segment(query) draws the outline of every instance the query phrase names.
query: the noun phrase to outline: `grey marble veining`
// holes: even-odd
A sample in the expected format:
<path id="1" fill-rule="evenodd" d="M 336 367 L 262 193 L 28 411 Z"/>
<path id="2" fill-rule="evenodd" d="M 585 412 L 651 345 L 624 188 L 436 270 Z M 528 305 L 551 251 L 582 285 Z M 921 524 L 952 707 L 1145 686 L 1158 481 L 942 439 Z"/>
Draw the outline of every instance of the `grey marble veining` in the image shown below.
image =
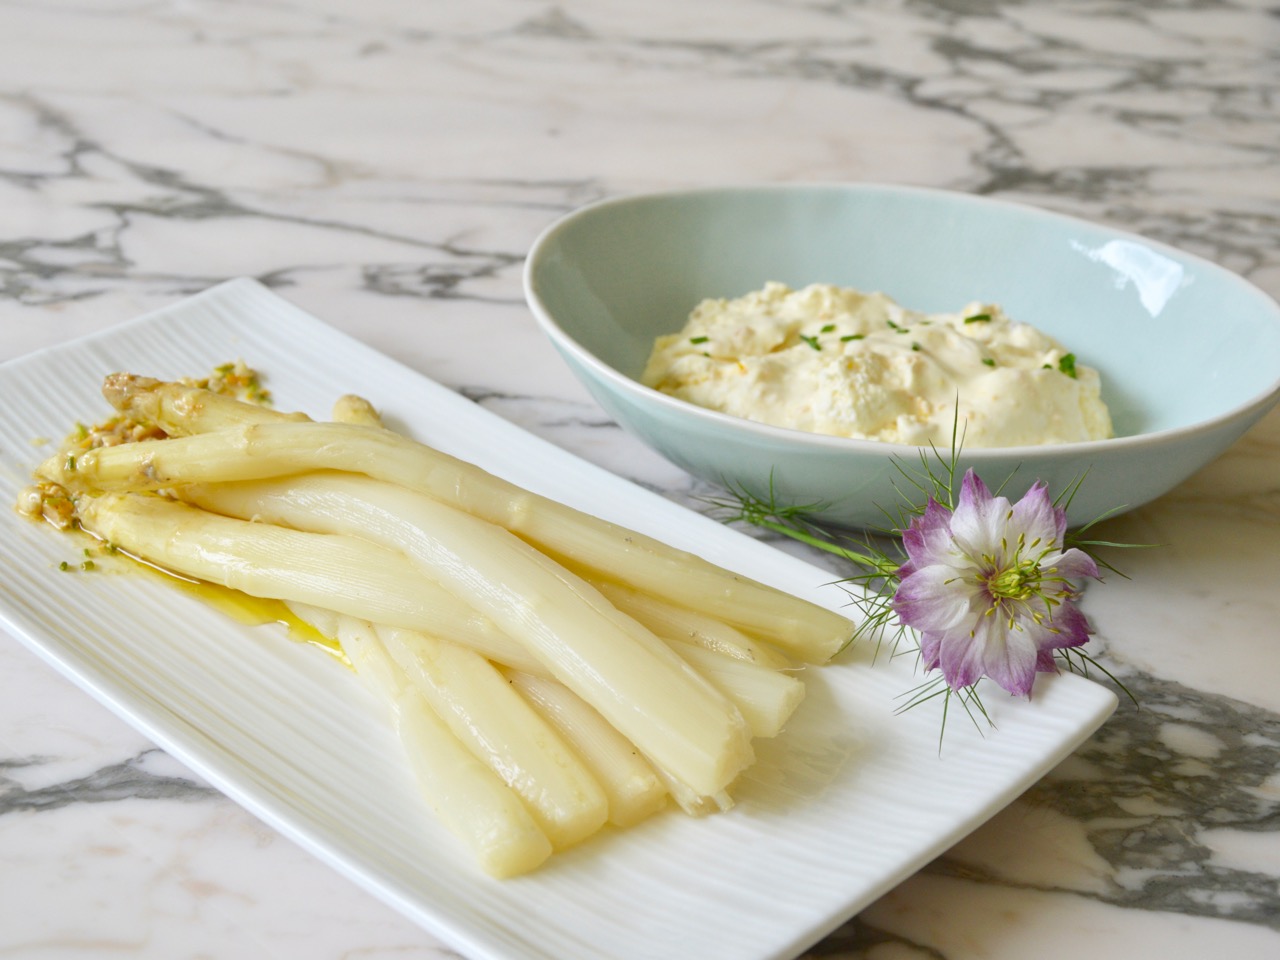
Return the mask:
<path id="1" fill-rule="evenodd" d="M 203 800 L 216 792 L 190 776 L 149 770 L 149 758 L 159 751 L 151 749 L 122 761 L 99 767 L 85 775 L 29 787 L 24 785 L 22 773 L 39 772 L 53 757 L 18 757 L 0 760 L 0 817 L 25 811 L 40 812 L 76 804 L 115 802 L 126 799 Z"/>
<path id="2" fill-rule="evenodd" d="M 1077 752 L 1073 760 L 1022 797 L 1025 804 L 1053 810 L 1083 821 L 1090 846 L 1108 863 L 1113 874 L 1106 890 L 1093 894 L 1108 903 L 1131 908 L 1208 916 L 1280 927 L 1280 888 L 1273 877 L 1214 863 L 1212 852 L 1199 838 L 1204 831 L 1226 829 L 1255 834 L 1275 830 L 1280 803 L 1267 788 L 1280 770 L 1280 715 L 1147 676 L 1125 677 L 1125 685 L 1136 699 Z M 966 867 L 943 861 L 937 869 L 964 871 Z"/>

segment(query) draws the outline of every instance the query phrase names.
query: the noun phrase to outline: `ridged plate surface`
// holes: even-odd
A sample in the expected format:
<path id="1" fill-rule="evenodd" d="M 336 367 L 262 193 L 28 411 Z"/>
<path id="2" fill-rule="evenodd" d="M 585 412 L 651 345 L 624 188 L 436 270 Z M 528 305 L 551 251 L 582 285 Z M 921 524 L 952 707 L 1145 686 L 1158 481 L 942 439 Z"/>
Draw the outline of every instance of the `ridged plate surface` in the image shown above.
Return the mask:
<path id="1" fill-rule="evenodd" d="M 809 696 L 781 738 L 761 745 L 759 762 L 737 789 L 734 811 L 697 821 L 669 811 L 627 832 L 611 832 L 559 856 L 535 875 L 498 883 L 479 874 L 424 811 L 379 707 L 337 661 L 287 638 L 282 627 L 247 627 L 154 578 L 63 573 L 58 563 L 78 560 L 79 543 L 0 509 L 0 622 L 52 665 L 245 807 L 470 957 L 605 960 L 683 957 L 742 960 L 792 956 L 971 831 L 1026 789 L 1100 725 L 1116 705 L 1112 693 L 1076 676 L 1043 677 L 1031 703 L 986 696 L 998 728 L 980 733 L 953 715 L 940 755 L 937 712 L 926 707 L 895 717 L 895 698 L 916 682 L 907 659 L 872 664 L 864 651 L 807 674 Z M 325 418 L 337 394 L 356 391 L 370 398 L 397 428 L 548 495 L 689 549 L 758 579 L 839 609 L 847 598 L 826 573 L 571 456 L 318 321 L 251 280 L 236 280 L 107 332 L 0 365 L 0 500 L 12 504 L 34 465 L 72 425 L 101 418 L 108 410 L 97 389 L 103 375 L 116 369 L 163 377 L 198 375 L 236 357 L 265 372 L 277 406 Z"/>

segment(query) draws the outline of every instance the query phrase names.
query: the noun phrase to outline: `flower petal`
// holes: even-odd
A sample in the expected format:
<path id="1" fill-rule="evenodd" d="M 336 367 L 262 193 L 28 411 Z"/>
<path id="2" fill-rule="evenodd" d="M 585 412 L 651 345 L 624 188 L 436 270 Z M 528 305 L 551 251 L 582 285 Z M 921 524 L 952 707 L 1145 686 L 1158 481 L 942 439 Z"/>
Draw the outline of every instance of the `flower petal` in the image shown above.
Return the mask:
<path id="1" fill-rule="evenodd" d="M 1087 618 L 1074 603 L 1066 602 L 1057 608 L 1052 619 L 1045 626 L 1051 630 L 1051 643 L 1039 638 L 1039 644 L 1042 648 L 1053 649 L 1076 647 L 1085 644 L 1093 632 Z"/>
<path id="2" fill-rule="evenodd" d="M 968 685 L 986 675 L 1010 693 L 1029 698 L 1037 667 L 1038 651 L 1036 643 L 1026 631 L 1018 628 L 1009 629 L 1009 622 L 998 612 L 981 618 L 969 643 L 944 646 L 939 664 L 952 687 Z"/>
<path id="3" fill-rule="evenodd" d="M 964 632 L 953 631 L 944 636 L 939 646 L 938 664 L 941 668 L 946 682 L 951 689 L 958 690 L 977 682 L 986 672 L 983 656 L 983 640 L 979 639 L 976 630 Z M 983 618 L 981 622 L 985 623 L 988 618 Z"/>
<path id="4" fill-rule="evenodd" d="M 945 634 L 941 632 L 929 631 L 922 631 L 919 638 L 919 648 L 924 672 L 929 672 L 938 666 L 941 644 Z"/>
<path id="5" fill-rule="evenodd" d="M 955 553 L 950 530 L 951 510 L 930 497 L 923 514 L 914 518 L 909 527 L 903 534 L 903 543 L 908 559 L 899 570 L 899 579 L 904 578 L 924 567 L 943 562 Z"/>
<path id="6" fill-rule="evenodd" d="M 1044 483 L 1037 481 L 1014 506 L 1006 535 L 1011 540 L 1016 540 L 1021 534 L 1030 550 L 1057 549 L 1065 532 L 1065 512 L 1054 507 Z"/>
<path id="7" fill-rule="evenodd" d="M 1099 571 L 1096 561 L 1088 554 L 1077 548 L 1070 548 L 1064 552 L 1044 557 L 1040 563 L 1041 568 L 1046 570 L 1053 569 L 1059 576 L 1069 579 L 1092 578 L 1099 579 Z"/>
<path id="8" fill-rule="evenodd" d="M 922 631 L 947 631 L 974 614 L 974 605 L 983 591 L 977 585 L 964 581 L 953 567 L 938 563 L 917 571 L 901 581 L 891 601 L 899 620 L 906 625 Z"/>
<path id="9" fill-rule="evenodd" d="M 959 500 L 951 520 L 951 532 L 959 550 L 974 560 L 987 556 L 995 558 L 998 564 L 1003 562 L 1001 546 L 1011 509 L 1009 501 L 1002 497 L 993 497 L 981 479 L 971 469 L 964 475 Z"/>

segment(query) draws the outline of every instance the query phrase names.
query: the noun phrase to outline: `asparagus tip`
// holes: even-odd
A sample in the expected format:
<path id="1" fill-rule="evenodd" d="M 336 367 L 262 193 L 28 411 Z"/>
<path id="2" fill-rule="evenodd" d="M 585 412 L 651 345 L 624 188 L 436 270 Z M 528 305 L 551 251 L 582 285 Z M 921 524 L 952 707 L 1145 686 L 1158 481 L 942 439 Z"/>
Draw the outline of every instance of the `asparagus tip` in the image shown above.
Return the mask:
<path id="1" fill-rule="evenodd" d="M 161 382 L 155 379 L 122 372 L 108 374 L 104 379 L 102 390 L 103 396 L 114 408 L 122 412 L 126 411 L 132 399 L 140 394 L 151 390 Z"/>

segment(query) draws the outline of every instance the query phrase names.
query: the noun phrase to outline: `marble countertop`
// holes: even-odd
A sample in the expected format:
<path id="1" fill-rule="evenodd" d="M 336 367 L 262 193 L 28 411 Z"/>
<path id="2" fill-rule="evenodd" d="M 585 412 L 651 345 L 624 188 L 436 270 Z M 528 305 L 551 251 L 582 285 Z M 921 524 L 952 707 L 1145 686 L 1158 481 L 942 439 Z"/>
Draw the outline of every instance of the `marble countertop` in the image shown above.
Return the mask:
<path id="1" fill-rule="evenodd" d="M 523 255 L 542 226 L 586 201 L 650 188 L 758 181 L 882 181 L 935 186 L 1016 200 L 1130 229 L 1209 258 L 1280 295 L 1280 9 L 1262 0 L 1104 0 L 1067 4 L 1043 0 L 657 2 L 311 2 L 0 2 L 0 360 L 104 328 L 234 276 L 255 276 L 310 312 L 552 442 L 693 507 L 697 485 L 615 428 L 574 381 L 535 328 L 520 292 Z M 1109 538 L 1164 545 L 1124 556 L 1128 576 L 1087 594 L 1099 656 L 1137 695 L 1075 754 L 985 826 L 810 950 L 808 958 L 1280 957 L 1280 411 L 1273 412 L 1220 460 L 1159 501 L 1106 525 Z M 458 955 L 250 816 L 66 681 L 13 638 L 0 632 L 0 958 L 420 959 Z"/>

